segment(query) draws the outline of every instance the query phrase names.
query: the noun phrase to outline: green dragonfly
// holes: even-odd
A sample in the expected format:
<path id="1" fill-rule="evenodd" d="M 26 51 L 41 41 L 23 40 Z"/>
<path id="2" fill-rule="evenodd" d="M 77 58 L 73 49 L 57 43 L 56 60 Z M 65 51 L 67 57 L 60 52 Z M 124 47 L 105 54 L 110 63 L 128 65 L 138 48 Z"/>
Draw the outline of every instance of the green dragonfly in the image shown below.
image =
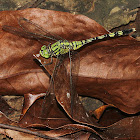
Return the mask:
<path id="1" fill-rule="evenodd" d="M 71 90 L 69 91 L 74 92 L 76 91 L 73 91 L 74 85 L 72 84 L 75 84 L 75 81 L 73 81 L 72 66 L 72 64 L 70 52 L 74 50 L 74 51 L 77 50 L 83 46 L 94 41 L 107 39 L 108 38 L 120 37 L 121 36 L 127 35 L 132 32 L 136 31 L 136 29 L 134 28 L 130 29 L 129 29 L 115 32 L 99 36 L 92 38 L 87 39 L 79 41 L 70 41 L 72 42 L 65 40 L 59 40 L 56 42 L 52 44 L 47 45 L 49 46 L 44 45 L 41 47 L 40 54 L 42 57 L 47 58 L 45 59 L 51 58 L 51 62 L 47 64 L 51 64 L 53 61 L 52 57 L 56 57 L 58 58 L 65 54 L 69 53 L 70 65 L 70 83 L 71 87 L 70 85 Z M 71 95 L 71 113 L 73 117 L 73 102 L 72 102 L 74 98 L 73 92 Z"/>
<path id="2" fill-rule="evenodd" d="M 43 28 L 29 20 L 24 18 L 20 18 L 19 20 L 19 24 L 21 28 L 19 28 L 8 26 L 3 26 L 3 30 L 10 32 L 10 33 L 18 35 L 26 38 L 35 39 L 42 43 L 43 44 L 40 50 L 40 55 L 45 58 L 47 59 L 51 58 L 51 60 L 50 62 L 46 64 L 41 64 L 44 65 L 48 65 L 53 63 L 53 57 L 55 57 L 61 60 L 62 56 L 63 56 L 68 53 L 69 54 L 70 64 L 70 77 L 69 75 L 71 98 L 71 110 L 73 110 L 73 106 L 74 88 L 74 83 L 75 83 L 73 79 L 74 79 L 73 76 L 74 67 L 71 66 L 75 63 L 72 60 L 73 55 L 71 55 L 71 52 L 73 52 L 78 49 L 87 44 L 98 40 L 103 40 L 112 38 L 117 37 L 123 36 L 135 31 L 135 28 L 115 32 L 99 36 L 92 38 L 87 39 L 79 41 L 69 41 L 64 39 L 59 36 L 53 34 L 49 32 Z M 51 84 L 49 85 L 52 85 L 54 76 L 55 76 L 57 69 L 57 67 L 60 65 L 57 63 L 56 62 L 53 73 L 51 77 Z M 48 45 L 45 44 L 48 44 L 48 40 L 51 42 L 53 43 Z M 62 61 L 60 61 L 60 63 L 62 63 Z M 52 91 L 47 91 L 50 92 Z M 60 76 L 59 78 L 61 78 Z M 61 84 L 63 84 L 62 82 Z"/>
<path id="3" fill-rule="evenodd" d="M 66 40 L 60 40 L 51 45 L 47 46 L 45 45 L 44 44 L 41 48 L 40 52 L 41 56 L 47 59 L 50 58 L 54 57 L 58 57 L 67 53 L 72 50 L 76 50 L 87 44 L 97 40 L 103 40 L 109 38 L 119 37 L 122 36 L 127 35 L 132 32 L 136 31 L 136 29 L 135 28 L 131 28 L 133 29 L 124 30 L 111 33 L 107 34 L 92 38 L 79 41 L 72 41 L 70 42 Z"/>

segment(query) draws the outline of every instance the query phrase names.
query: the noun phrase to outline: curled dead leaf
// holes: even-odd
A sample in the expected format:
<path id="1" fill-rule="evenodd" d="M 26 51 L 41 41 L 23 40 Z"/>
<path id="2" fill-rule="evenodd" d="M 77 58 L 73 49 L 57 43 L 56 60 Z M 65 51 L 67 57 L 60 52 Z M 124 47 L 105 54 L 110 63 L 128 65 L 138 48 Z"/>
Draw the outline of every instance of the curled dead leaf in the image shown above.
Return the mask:
<path id="1" fill-rule="evenodd" d="M 140 98 L 139 94 L 140 88 L 140 79 L 140 61 L 139 57 L 140 53 L 140 43 L 131 37 L 127 36 L 127 37 L 116 38 L 109 40 L 89 44 L 78 50 L 80 57 L 80 67 L 78 77 L 77 87 L 76 88 L 79 95 L 89 96 L 98 98 L 108 104 L 112 104 L 123 111 L 130 114 L 139 112 L 140 108 Z M 49 77 L 52 73 L 52 66 L 48 67 L 47 71 L 49 72 L 46 74 L 39 64 L 34 61 L 33 54 L 37 54 L 40 50 L 41 44 L 34 40 L 20 37 L 1 30 L 0 35 L 0 49 L 1 53 L 0 68 L 0 95 L 24 95 L 29 93 L 33 95 L 38 94 L 45 93 L 49 87 Z M 62 37 L 68 40 L 80 40 L 108 33 L 103 27 L 94 21 L 82 15 L 72 15 L 67 13 L 37 9 L 25 9 L 27 10 L 11 11 L 2 11 L 0 15 L 0 29 L 4 25 L 6 25 L 18 27 L 18 20 L 20 17 L 24 17 L 38 24 L 49 31 Z M 21 120 L 19 124 L 25 127 L 28 126 L 42 126 L 54 128 L 73 123 L 73 121 L 68 117 L 69 115 L 72 119 L 70 111 L 70 106 L 69 102 L 66 102 L 66 91 L 61 87 L 59 91 L 56 91 L 56 98 L 67 114 L 56 114 L 56 108 L 53 108 L 53 113 L 49 116 L 56 116 L 58 124 L 54 120 L 48 123 L 48 118 L 42 119 L 35 117 L 30 110 L 37 101 L 28 107 L 29 108 Z M 86 114 L 84 114 L 83 108 L 75 105 L 75 109 L 79 108 L 80 116 L 75 110 L 74 115 L 74 121 L 99 127 L 95 119 L 88 120 Z M 115 126 L 106 130 L 115 135 L 111 136 L 105 130 L 104 132 L 111 138 L 115 138 L 116 134 L 113 130 Z M 122 124 L 117 127 L 116 132 L 121 128 L 127 128 L 122 126 L 124 121 L 120 121 Z M 59 123 L 58 119 L 61 115 L 64 116 Z M 134 137 L 134 133 L 128 136 Z M 139 118 L 135 120 L 139 123 Z M 33 117 L 30 121 L 31 116 L 32 113 Z M 63 87 L 66 83 L 62 83 Z M 69 70 L 69 65 L 66 69 Z M 30 123 L 27 126 L 26 122 Z M 36 110 L 36 116 L 38 115 Z M 87 137 L 91 134 L 87 134 Z M 57 115 L 60 115 L 58 118 Z M 36 105 L 36 109 L 38 109 Z"/>

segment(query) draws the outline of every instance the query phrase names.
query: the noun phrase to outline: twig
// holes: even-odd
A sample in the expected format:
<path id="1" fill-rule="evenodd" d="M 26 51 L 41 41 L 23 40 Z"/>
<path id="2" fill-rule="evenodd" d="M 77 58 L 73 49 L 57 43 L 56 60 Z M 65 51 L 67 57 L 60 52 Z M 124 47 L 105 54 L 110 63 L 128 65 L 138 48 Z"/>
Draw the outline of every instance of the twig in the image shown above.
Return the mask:
<path id="1" fill-rule="evenodd" d="M 22 10 L 28 8 L 34 8 L 38 7 L 41 3 L 45 1 L 46 0 L 35 0 L 37 1 L 32 2 L 34 1 L 30 2 L 29 2 L 23 6 L 17 9 L 18 10 Z"/>
<path id="2" fill-rule="evenodd" d="M 0 128 L 8 129 L 21 132 L 26 133 L 33 135 L 35 135 L 42 138 L 46 139 L 55 140 L 67 140 L 65 138 L 59 137 L 50 137 L 38 132 L 36 132 L 23 128 L 9 125 L 5 124 L 1 124 L 0 122 Z"/>

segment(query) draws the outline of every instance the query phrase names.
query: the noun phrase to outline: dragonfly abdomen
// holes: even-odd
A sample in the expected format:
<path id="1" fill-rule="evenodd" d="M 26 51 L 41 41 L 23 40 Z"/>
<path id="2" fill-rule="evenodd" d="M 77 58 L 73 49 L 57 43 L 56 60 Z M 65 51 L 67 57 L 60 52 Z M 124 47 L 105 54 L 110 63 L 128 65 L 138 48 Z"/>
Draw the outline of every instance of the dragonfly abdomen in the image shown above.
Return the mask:
<path id="1" fill-rule="evenodd" d="M 103 40 L 104 39 L 117 37 L 127 35 L 132 32 L 136 31 L 135 28 L 131 28 L 133 29 L 129 29 L 115 32 L 107 34 L 92 38 L 84 40 L 78 41 L 74 41 L 72 42 L 73 46 L 73 49 L 76 50 L 83 46 L 84 45 L 85 45 L 91 42 L 98 40 Z"/>
<path id="2" fill-rule="evenodd" d="M 93 40 L 98 40 L 108 38 L 112 38 L 122 36 L 127 35 L 132 32 L 136 31 L 135 28 L 131 28 L 133 29 L 121 30 L 123 31 L 118 31 L 111 33 L 103 35 L 93 38 Z"/>

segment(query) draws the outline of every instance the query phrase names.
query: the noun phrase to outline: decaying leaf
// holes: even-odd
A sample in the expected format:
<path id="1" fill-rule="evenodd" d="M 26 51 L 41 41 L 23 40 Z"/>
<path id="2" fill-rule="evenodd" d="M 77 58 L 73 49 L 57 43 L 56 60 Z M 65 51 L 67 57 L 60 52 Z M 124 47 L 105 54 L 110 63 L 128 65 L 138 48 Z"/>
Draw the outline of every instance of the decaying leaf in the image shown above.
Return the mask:
<path id="1" fill-rule="evenodd" d="M 100 119 L 100 118 L 106 109 L 110 107 L 114 107 L 111 105 L 104 105 L 100 107 L 94 111 L 91 111 L 90 114 L 95 116 L 97 118 L 95 119 Z"/>
<path id="2" fill-rule="evenodd" d="M 40 99 L 36 101 L 30 108 L 25 115 L 25 117 L 24 115 L 20 121 L 19 120 L 19 125 L 23 127 L 41 127 L 45 128 L 43 127 L 53 128 L 57 128 L 64 125 L 69 124 L 75 123 L 69 118 L 69 116 L 68 118 L 65 112 L 64 112 L 60 106 L 56 101 L 56 99 L 54 103 L 50 106 L 49 111 L 44 109 L 44 110 L 41 108 L 47 108 L 49 106 L 48 102 L 43 106 L 44 99 Z M 46 100 L 48 101 L 47 98 Z"/>
<path id="3" fill-rule="evenodd" d="M 94 21 L 82 15 L 73 15 L 68 13 L 38 9 L 25 9 L 27 10 L 11 11 L 2 11 L 0 15 L 0 30 L 1 28 L 0 37 L 0 50 L 1 54 L 0 65 L 0 95 L 21 95 L 25 97 L 23 112 L 23 114 L 20 120 L 19 125 L 23 127 L 43 127 L 57 130 L 51 135 L 55 135 L 59 130 L 58 136 L 71 135 L 73 133 L 78 133 L 72 136 L 76 138 L 80 137 L 87 139 L 98 134 L 98 137 L 107 139 L 116 137 L 121 138 L 125 138 L 125 136 L 120 132 L 124 132 L 124 129 L 131 127 L 135 125 L 135 128 L 130 130 L 125 131 L 126 139 L 131 137 L 139 138 L 138 130 L 139 116 L 123 119 L 107 128 L 102 126 L 84 110 L 83 106 L 79 103 L 78 95 L 91 96 L 99 99 L 108 104 L 111 104 L 122 111 L 129 114 L 134 114 L 140 111 L 140 98 L 139 94 L 140 90 L 140 64 L 140 43 L 131 37 L 127 36 L 119 38 L 115 38 L 99 42 L 91 43 L 78 50 L 80 57 L 80 66 L 76 88 L 77 94 L 75 98 L 75 102 L 73 115 L 71 114 L 70 103 L 67 94 L 68 88 L 67 86 L 68 82 L 60 72 L 55 81 L 55 86 L 61 87 L 55 91 L 55 95 L 56 99 L 49 112 L 44 110 L 43 115 L 45 115 L 40 117 L 42 110 L 43 97 L 50 85 L 49 79 L 54 67 L 54 64 L 46 67 L 46 70 L 43 69 L 33 56 L 33 54 L 38 54 L 40 49 L 41 45 L 38 41 L 9 33 L 2 30 L 2 26 L 5 25 L 19 27 L 18 20 L 20 17 L 24 17 L 30 20 L 44 28 L 50 32 L 68 40 L 80 40 L 98 36 L 104 34 L 109 33 L 103 27 Z M 59 131 L 62 127 L 66 127 L 70 127 L 70 131 Z M 65 70 L 69 72 L 69 64 Z M 40 57 L 41 61 L 51 61 L 49 60 L 45 60 Z M 78 131 L 77 130 L 76 123 L 78 123 Z M 88 124 L 88 129 L 87 127 L 83 124 Z M 132 121 L 134 123 L 125 123 Z M 44 107 L 48 106 L 47 102 Z M 58 84 L 62 82 L 62 86 Z M 83 125 L 79 128 L 79 125 Z M 51 134 L 51 131 L 47 132 Z"/>
<path id="4" fill-rule="evenodd" d="M 99 98 L 107 103 L 113 104 L 122 110 L 128 113 L 135 113 L 139 111 L 139 72 L 139 42 L 130 37 L 120 37 L 122 38 L 113 39 L 91 44 L 81 48 L 80 55 L 80 65 L 78 85 L 77 89 L 79 94 L 86 95 Z M 38 65 L 34 63 L 33 59 L 32 54 L 36 54 L 39 50 L 41 46 L 36 41 L 26 39 L 1 31 L 1 42 L 3 42 L 1 45 L 1 55 L 5 54 L 1 62 L 1 94 L 18 94 L 22 95 L 26 93 L 38 93 L 45 92 L 48 86 L 48 78 Z M 39 9 L 28 9 L 21 11 L 10 11 L 10 13 L 13 17 L 9 15 L 7 11 L 5 12 L 1 12 L 1 26 L 4 25 L 18 26 L 18 18 L 23 17 L 29 19 L 55 34 L 59 35 L 64 38 L 70 40 L 79 40 L 97 36 L 108 32 L 102 27 L 94 21 L 84 16 L 80 15 L 73 15 L 66 13 L 50 11 L 47 11 Z M 45 18 L 41 18 L 42 15 L 45 14 Z M 66 26 L 64 27 L 62 33 L 62 27 Z M 9 22 L 9 20 L 14 22 Z M 133 98 L 130 96 L 133 95 Z M 59 17 L 61 14 L 61 18 Z M 29 14 L 26 13 L 33 13 Z"/>
<path id="5" fill-rule="evenodd" d="M 7 125 L 14 123 L 13 121 L 7 118 L 5 114 L 0 111 L 0 123 L 3 124 L 9 124 Z"/>
<path id="6" fill-rule="evenodd" d="M 10 114 L 14 112 L 14 109 L 8 105 L 6 101 L 1 97 L 0 98 L 0 108 L 1 112 L 2 112 L 6 115 Z"/>
<path id="7" fill-rule="evenodd" d="M 139 139 L 140 137 L 139 130 L 140 132 L 139 124 L 140 126 L 140 120 L 139 116 L 135 116 L 131 117 L 125 118 L 121 120 L 109 127 L 103 131 L 102 136 L 104 135 L 105 138 L 112 139 Z"/>

